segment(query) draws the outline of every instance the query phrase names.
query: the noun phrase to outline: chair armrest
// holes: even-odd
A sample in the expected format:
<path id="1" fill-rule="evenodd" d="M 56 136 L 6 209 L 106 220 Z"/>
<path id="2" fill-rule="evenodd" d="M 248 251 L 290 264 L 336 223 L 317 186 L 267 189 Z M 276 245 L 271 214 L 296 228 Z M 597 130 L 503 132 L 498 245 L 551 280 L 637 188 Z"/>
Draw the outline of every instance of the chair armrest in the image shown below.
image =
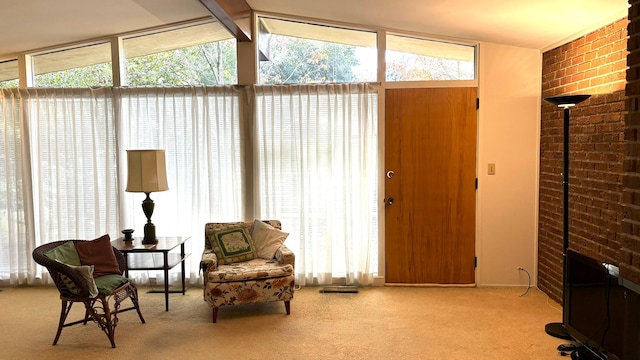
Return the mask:
<path id="1" fill-rule="evenodd" d="M 295 255 L 289 248 L 284 245 L 281 245 L 277 250 L 274 257 L 280 264 L 290 264 L 295 267 Z"/>
<path id="2" fill-rule="evenodd" d="M 200 264 L 200 268 L 203 273 L 204 274 L 209 271 L 215 271 L 217 268 L 217 257 L 213 250 L 209 249 L 205 249 L 202 255 L 201 261 Z"/>

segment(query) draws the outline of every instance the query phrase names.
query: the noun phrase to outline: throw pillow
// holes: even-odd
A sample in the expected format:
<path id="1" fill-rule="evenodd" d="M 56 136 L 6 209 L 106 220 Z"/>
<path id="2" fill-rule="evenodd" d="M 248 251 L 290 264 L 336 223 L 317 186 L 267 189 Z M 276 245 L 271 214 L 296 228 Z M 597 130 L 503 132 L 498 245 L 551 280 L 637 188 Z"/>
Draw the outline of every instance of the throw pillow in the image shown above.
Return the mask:
<path id="1" fill-rule="evenodd" d="M 86 280 L 89 286 L 89 293 L 90 297 L 94 297 L 98 295 L 98 290 L 95 282 L 93 277 L 94 271 L 94 265 L 87 265 L 73 266 L 69 266 L 75 270 L 75 271 L 79 272 L 82 278 Z"/>
<path id="2" fill-rule="evenodd" d="M 81 265 L 80 259 L 77 251 L 74 245 L 73 241 L 68 241 L 44 253 L 45 256 L 53 260 L 56 260 L 60 262 L 65 264 L 77 266 Z"/>
<path id="3" fill-rule="evenodd" d="M 98 289 L 95 282 L 93 277 L 94 267 L 93 265 L 81 265 L 77 266 L 66 264 L 60 260 L 56 259 L 56 261 L 69 267 L 78 272 L 81 276 L 88 284 L 90 297 L 94 297 L 98 295 Z M 64 274 L 60 273 L 60 277 L 65 286 L 71 294 L 76 295 L 80 295 L 80 288 L 77 287 L 75 282 L 70 278 Z"/>
<path id="4" fill-rule="evenodd" d="M 93 276 L 94 278 L 109 274 L 121 274 L 118 262 L 114 255 L 112 247 L 110 243 L 110 238 L 108 234 L 94 240 L 90 241 L 75 242 L 75 246 L 77 251 L 82 265 L 95 265 Z"/>
<path id="5" fill-rule="evenodd" d="M 269 260 L 273 259 L 277 250 L 285 241 L 289 234 L 274 227 L 260 220 L 255 220 L 253 224 L 251 233 L 256 249 L 257 256 L 261 258 Z"/>
<path id="6" fill-rule="evenodd" d="M 231 226 L 221 229 L 214 229 L 209 238 L 212 248 L 218 259 L 218 263 L 222 265 L 251 260 L 256 258 L 255 246 L 250 234 L 249 234 L 244 226 Z"/>

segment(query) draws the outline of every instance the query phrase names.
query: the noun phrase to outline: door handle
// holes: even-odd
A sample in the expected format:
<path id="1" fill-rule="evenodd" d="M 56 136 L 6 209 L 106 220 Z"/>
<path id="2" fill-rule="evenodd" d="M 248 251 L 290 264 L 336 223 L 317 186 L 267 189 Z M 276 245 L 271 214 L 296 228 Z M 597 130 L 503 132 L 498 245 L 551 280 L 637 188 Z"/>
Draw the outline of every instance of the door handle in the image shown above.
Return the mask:
<path id="1" fill-rule="evenodd" d="M 387 205 L 391 205 L 393 204 L 395 200 L 394 197 L 390 197 L 385 200 L 385 201 Z"/>
<path id="2" fill-rule="evenodd" d="M 387 178 L 391 179 L 394 175 L 394 171 L 391 170 L 386 173 Z"/>

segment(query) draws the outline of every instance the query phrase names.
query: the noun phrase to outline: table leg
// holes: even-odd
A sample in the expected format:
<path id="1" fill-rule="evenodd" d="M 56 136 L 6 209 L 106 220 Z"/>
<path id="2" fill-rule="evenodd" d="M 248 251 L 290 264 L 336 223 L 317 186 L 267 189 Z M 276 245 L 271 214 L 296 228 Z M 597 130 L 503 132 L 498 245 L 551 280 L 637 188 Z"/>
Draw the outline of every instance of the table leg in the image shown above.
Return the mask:
<path id="1" fill-rule="evenodd" d="M 168 256 L 168 252 L 165 251 L 163 254 L 164 258 L 164 280 L 165 304 L 166 310 L 168 313 L 169 309 L 169 271 Z"/>
<path id="2" fill-rule="evenodd" d="M 181 272 L 182 282 L 182 294 L 185 295 L 185 258 L 184 241 L 181 245 L 181 266 L 182 274 Z"/>
<path id="3" fill-rule="evenodd" d="M 128 254 L 126 253 L 122 254 L 124 255 L 125 265 L 125 270 L 124 275 L 127 279 L 129 276 L 129 271 L 128 258 Z"/>

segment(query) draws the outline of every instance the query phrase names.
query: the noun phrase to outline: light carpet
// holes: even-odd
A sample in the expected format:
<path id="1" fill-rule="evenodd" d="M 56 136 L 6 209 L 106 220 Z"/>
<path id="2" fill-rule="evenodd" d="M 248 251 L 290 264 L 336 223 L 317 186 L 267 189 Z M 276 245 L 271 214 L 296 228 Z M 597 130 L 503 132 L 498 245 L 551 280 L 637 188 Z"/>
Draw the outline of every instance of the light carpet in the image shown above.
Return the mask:
<path id="1" fill-rule="evenodd" d="M 217 324 L 211 323 L 211 308 L 202 300 L 202 288 L 189 288 L 186 295 L 170 294 L 170 312 L 165 312 L 163 294 L 147 293 L 148 288 L 140 288 L 141 309 L 147 323 L 142 325 L 134 312 L 121 313 L 115 336 L 117 348 L 112 349 L 107 338 L 94 323 L 64 328 L 57 346 L 52 346 L 60 310 L 58 294 L 54 287 L 5 287 L 0 293 L 0 359 L 310 359 L 560 359 L 556 347 L 563 342 L 544 333 L 544 324 L 561 320 L 561 307 L 535 288 L 522 298 L 522 288 L 450 288 L 382 287 L 363 288 L 356 294 L 320 293 L 320 287 L 304 287 L 297 290 L 291 304 L 291 315 L 286 316 L 283 302 L 220 308 Z M 82 307 L 74 305 L 74 319 L 82 317 Z"/>

